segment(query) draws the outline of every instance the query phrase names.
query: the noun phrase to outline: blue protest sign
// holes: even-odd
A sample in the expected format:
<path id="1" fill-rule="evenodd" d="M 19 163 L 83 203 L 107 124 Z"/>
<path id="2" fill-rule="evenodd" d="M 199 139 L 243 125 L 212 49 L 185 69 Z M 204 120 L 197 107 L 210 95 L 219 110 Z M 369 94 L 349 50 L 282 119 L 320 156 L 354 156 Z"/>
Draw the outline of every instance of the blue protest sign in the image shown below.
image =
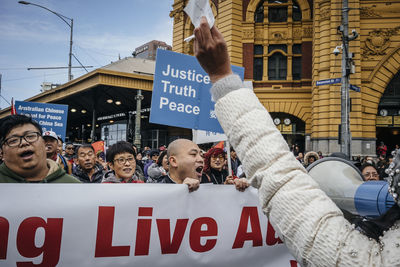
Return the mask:
<path id="1" fill-rule="evenodd" d="M 334 84 L 341 83 L 341 78 L 334 78 L 332 79 L 320 80 L 316 82 L 316 86 L 326 85 L 330 84 Z"/>
<path id="2" fill-rule="evenodd" d="M 15 101 L 15 106 L 17 113 L 23 115 L 27 115 L 31 117 L 36 121 L 37 121 L 44 131 L 53 131 L 60 137 L 65 140 L 66 129 L 67 123 L 68 109 L 68 105 L 64 105 L 32 102 Z"/>
<path id="3" fill-rule="evenodd" d="M 157 58 L 153 84 L 152 98 L 150 116 L 150 122 L 172 126 L 223 133 L 223 131 L 214 113 L 214 103 L 211 99 L 210 89 L 212 85 L 209 77 L 205 71 L 203 70 L 195 57 L 166 50 L 157 49 Z M 233 72 L 237 73 L 243 80 L 244 72 L 244 68 L 235 66 L 232 67 Z"/>

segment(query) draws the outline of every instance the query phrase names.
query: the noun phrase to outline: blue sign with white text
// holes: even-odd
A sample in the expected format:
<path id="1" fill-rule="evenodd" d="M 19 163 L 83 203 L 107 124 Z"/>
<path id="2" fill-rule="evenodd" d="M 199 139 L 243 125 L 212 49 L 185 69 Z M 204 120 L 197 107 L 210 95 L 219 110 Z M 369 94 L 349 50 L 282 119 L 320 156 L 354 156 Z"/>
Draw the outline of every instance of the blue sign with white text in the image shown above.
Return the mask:
<path id="1" fill-rule="evenodd" d="M 341 83 L 341 78 L 334 78 L 332 79 L 320 80 L 316 82 L 316 86 L 318 86 L 330 84 L 334 84 Z"/>
<path id="2" fill-rule="evenodd" d="M 68 109 L 68 105 L 53 104 L 32 102 L 15 101 L 15 106 L 17 114 L 26 115 L 30 116 L 33 119 L 38 122 L 41 127 L 43 131 L 53 131 L 60 137 L 65 140 L 66 129 L 67 123 Z"/>
<path id="3" fill-rule="evenodd" d="M 209 77 L 200 65 L 195 57 L 165 50 L 157 49 L 156 66 L 154 77 L 150 117 L 150 123 L 162 124 L 186 128 L 224 133 L 215 115 L 214 108 L 215 103 L 211 99 L 210 89 L 212 85 Z M 235 66 L 231 69 L 243 79 L 244 73 L 244 68 Z"/>
<path id="4" fill-rule="evenodd" d="M 357 91 L 355 92 L 360 92 L 361 90 L 361 88 L 357 86 L 350 84 L 349 88 L 352 90 Z"/>

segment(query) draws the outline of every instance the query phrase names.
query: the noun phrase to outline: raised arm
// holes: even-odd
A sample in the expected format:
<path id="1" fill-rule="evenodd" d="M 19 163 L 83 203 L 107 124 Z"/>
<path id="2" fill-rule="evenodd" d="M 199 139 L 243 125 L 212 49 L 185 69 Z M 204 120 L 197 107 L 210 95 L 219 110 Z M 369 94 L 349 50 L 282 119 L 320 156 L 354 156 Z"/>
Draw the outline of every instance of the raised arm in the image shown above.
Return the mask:
<path id="1" fill-rule="evenodd" d="M 264 212 L 291 252 L 302 266 L 366 266 L 383 261 L 378 243 L 369 239 L 354 229 L 344 218 L 341 211 L 337 207 L 319 188 L 315 181 L 308 175 L 302 165 L 295 159 L 282 136 L 275 126 L 270 116 L 253 91 L 244 87 L 242 82 L 237 75 L 232 74 L 226 44 L 220 32 L 214 27 L 210 30 L 204 17 L 200 27 L 195 29 L 195 55 L 202 66 L 209 74 L 214 84 L 211 92 L 216 103 L 216 114 L 221 125 L 242 162 L 245 171 L 252 186 L 258 188 L 260 201 Z"/>

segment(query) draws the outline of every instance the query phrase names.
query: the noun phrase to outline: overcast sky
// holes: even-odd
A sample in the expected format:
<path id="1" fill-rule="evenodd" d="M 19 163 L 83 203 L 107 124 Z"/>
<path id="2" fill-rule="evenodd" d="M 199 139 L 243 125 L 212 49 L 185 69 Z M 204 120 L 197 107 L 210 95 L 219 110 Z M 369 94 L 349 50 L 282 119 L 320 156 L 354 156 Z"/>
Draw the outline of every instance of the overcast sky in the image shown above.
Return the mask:
<path id="1" fill-rule="evenodd" d="M 73 53 L 83 65 L 98 68 L 118 59 L 118 55 L 122 58 L 130 56 L 135 48 L 151 40 L 161 40 L 172 46 L 172 36 L 173 20 L 168 16 L 172 8 L 173 0 L 49 0 L 35 0 L 30 2 L 44 6 L 74 20 L 73 35 Z M 68 66 L 70 28 L 57 16 L 39 7 L 19 4 L 17 0 L 0 0 L 0 71 L 2 75 L 0 108 L 8 107 L 12 97 L 16 100 L 24 100 L 39 93 L 43 82 L 51 82 L 57 84 L 66 83 L 69 69 L 47 70 L 27 70 L 28 67 L 51 67 Z M 85 69 L 73 69 L 72 75 L 76 78 L 86 73 Z M 73 58 L 72 65 L 79 66 L 78 62 Z M 90 67 L 89 71 L 95 69 Z"/>

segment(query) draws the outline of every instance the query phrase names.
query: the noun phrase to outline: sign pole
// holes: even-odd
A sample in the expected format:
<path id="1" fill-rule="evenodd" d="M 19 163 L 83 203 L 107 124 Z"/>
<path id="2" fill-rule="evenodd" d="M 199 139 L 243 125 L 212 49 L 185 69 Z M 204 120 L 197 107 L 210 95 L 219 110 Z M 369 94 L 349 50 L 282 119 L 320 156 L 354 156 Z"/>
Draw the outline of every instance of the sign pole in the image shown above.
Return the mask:
<path id="1" fill-rule="evenodd" d="M 226 141 L 225 142 L 225 146 L 227 151 L 227 155 L 228 169 L 228 175 L 232 175 L 232 168 L 231 164 L 230 151 L 230 145 L 228 140 Z"/>
<path id="2" fill-rule="evenodd" d="M 341 32 L 343 45 L 342 62 L 342 74 L 341 97 L 341 133 L 340 140 L 341 152 L 345 154 L 350 160 L 351 156 L 351 137 L 349 117 L 350 111 L 350 100 L 349 93 L 350 81 L 350 77 L 352 66 L 352 57 L 350 52 L 349 54 L 349 41 L 356 39 L 358 35 L 354 30 L 352 32 L 353 36 L 349 36 L 348 31 L 348 23 L 349 25 L 348 15 L 349 9 L 348 4 L 348 0 L 343 0 L 342 11 L 342 25 L 340 25 L 338 29 Z"/>

